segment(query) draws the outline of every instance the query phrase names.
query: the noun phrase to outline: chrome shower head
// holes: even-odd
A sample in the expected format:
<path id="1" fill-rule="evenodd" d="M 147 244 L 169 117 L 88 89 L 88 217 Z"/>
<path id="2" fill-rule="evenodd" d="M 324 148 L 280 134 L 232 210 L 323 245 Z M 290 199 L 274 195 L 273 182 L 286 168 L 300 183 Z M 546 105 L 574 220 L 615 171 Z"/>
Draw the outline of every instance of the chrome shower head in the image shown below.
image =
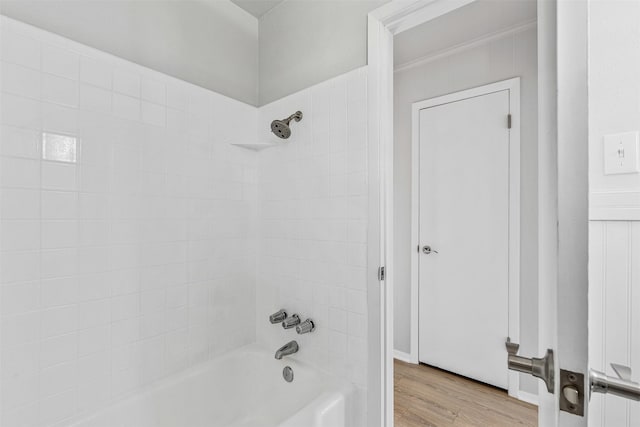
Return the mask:
<path id="1" fill-rule="evenodd" d="M 271 126 L 271 130 L 274 134 L 280 138 L 285 139 L 289 138 L 291 134 L 291 130 L 289 124 L 294 119 L 297 123 L 302 119 L 303 115 L 301 111 L 296 112 L 287 118 L 280 120 L 276 120 L 272 121 Z"/>

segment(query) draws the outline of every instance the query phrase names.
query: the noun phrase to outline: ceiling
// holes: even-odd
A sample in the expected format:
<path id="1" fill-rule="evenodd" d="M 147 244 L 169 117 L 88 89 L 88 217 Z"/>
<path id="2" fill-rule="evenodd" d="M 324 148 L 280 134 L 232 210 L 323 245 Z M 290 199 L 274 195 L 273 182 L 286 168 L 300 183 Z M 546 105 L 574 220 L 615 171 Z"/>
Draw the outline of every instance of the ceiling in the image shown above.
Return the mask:
<path id="1" fill-rule="evenodd" d="M 394 65 L 398 67 L 413 61 L 435 55 L 448 49 L 522 25 L 535 22 L 537 15 L 536 6 L 536 0 L 479 0 L 442 16 L 401 33 L 394 37 Z"/>
<path id="2" fill-rule="evenodd" d="M 246 11 L 254 16 L 259 19 L 266 13 L 284 0 L 230 0 L 234 3 Z"/>

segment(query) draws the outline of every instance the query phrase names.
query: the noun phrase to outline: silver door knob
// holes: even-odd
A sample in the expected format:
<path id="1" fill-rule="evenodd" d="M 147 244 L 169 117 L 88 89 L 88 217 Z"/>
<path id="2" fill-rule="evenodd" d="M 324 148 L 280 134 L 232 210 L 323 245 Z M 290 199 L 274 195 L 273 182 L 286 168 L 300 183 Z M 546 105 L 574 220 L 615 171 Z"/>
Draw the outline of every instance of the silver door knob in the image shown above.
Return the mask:
<path id="1" fill-rule="evenodd" d="M 427 245 L 422 248 L 422 252 L 427 255 L 432 253 L 438 253 L 438 251 L 434 250 L 428 245 Z"/>

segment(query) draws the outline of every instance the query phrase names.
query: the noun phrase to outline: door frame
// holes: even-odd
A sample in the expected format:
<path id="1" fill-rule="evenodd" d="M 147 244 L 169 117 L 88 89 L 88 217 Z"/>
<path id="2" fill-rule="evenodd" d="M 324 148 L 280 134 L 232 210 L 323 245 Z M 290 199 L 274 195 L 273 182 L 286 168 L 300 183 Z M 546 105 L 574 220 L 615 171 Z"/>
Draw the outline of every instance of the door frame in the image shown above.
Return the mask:
<path id="1" fill-rule="evenodd" d="M 508 263 L 508 335 L 514 343 L 520 341 L 520 190 L 520 76 L 508 79 L 412 103 L 412 179 L 411 220 L 412 247 L 419 250 L 412 251 L 411 264 L 411 304 L 410 345 L 409 362 L 419 364 L 419 272 L 420 254 L 419 247 L 420 165 L 420 136 L 419 115 L 421 110 L 432 107 L 507 90 L 509 91 L 509 114 L 511 114 L 511 124 L 509 136 L 509 178 Z M 519 398 L 519 374 L 514 371 L 508 371 L 508 391 L 510 396 Z"/>
<path id="2" fill-rule="evenodd" d="M 587 333 L 580 330 L 587 324 L 587 311 L 588 161 L 587 135 L 588 119 L 587 99 L 588 1 L 538 0 L 538 110 L 539 288 L 539 355 L 524 355 L 536 357 L 542 355 L 545 348 L 557 349 L 555 369 L 557 390 L 560 366 L 587 374 Z M 476 0 L 396 0 L 386 4 L 368 14 L 368 174 L 369 180 L 368 273 L 368 334 L 367 409 L 367 425 L 390 427 L 394 426 L 393 395 L 393 190 L 393 39 L 394 35 L 441 16 Z M 559 412 L 559 393 L 548 394 L 543 383 L 539 381 L 539 424 L 548 427 L 560 425 L 575 427 L 587 425 L 587 418 Z M 571 299 L 569 307 L 559 307 L 558 300 Z M 385 267 L 385 275 L 379 276 L 379 267 Z M 559 341 L 569 338 L 559 349 Z"/>

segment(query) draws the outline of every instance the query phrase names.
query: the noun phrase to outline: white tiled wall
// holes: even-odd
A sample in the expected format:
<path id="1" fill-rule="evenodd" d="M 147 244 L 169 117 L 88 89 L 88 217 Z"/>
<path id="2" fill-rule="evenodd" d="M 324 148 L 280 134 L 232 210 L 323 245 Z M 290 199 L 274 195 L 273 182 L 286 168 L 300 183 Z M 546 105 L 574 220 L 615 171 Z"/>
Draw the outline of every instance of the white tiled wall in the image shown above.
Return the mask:
<path id="1" fill-rule="evenodd" d="M 0 238 L 1 356 L 1 402 L 2 426 L 45 425 L 97 407 L 160 378 L 255 339 L 255 287 L 257 175 L 256 155 L 228 145 L 229 138 L 254 139 L 257 109 L 2 17 L 1 28 Z M 76 162 L 43 160 L 42 133 L 61 135 L 76 143 Z M 346 189 L 360 190 L 361 176 L 346 175 L 346 168 L 340 175 Z M 341 225 L 360 239 L 362 223 L 355 217 Z M 359 254 L 361 240 L 350 242 L 344 234 L 344 254 Z M 360 305 L 352 305 L 351 323 L 358 326 Z M 358 340 L 346 341 L 346 334 L 339 336 L 342 345 L 361 346 Z M 321 331 L 326 329 L 327 308 L 319 317 Z M 325 340 L 333 336 L 320 331 L 316 336 Z M 356 296 L 343 293 L 344 304 Z M 343 199 L 359 201 L 356 196 Z"/>
<path id="2" fill-rule="evenodd" d="M 270 120 L 286 117 L 300 109 L 305 116 L 300 123 L 291 122 L 292 136 L 285 141 L 269 136 L 279 146 L 261 152 L 259 172 L 260 239 L 257 284 L 257 336 L 259 341 L 274 350 L 294 338 L 298 341 L 301 349 L 295 357 L 350 380 L 364 391 L 366 387 L 367 359 L 367 296 L 366 292 L 367 218 L 367 124 L 366 69 L 362 68 L 260 108 L 260 129 L 269 129 Z M 303 318 L 313 318 L 317 330 L 307 335 L 297 335 L 294 329 L 284 331 L 280 325 L 270 325 L 267 315 L 284 307 L 290 314 L 297 313 Z"/>

